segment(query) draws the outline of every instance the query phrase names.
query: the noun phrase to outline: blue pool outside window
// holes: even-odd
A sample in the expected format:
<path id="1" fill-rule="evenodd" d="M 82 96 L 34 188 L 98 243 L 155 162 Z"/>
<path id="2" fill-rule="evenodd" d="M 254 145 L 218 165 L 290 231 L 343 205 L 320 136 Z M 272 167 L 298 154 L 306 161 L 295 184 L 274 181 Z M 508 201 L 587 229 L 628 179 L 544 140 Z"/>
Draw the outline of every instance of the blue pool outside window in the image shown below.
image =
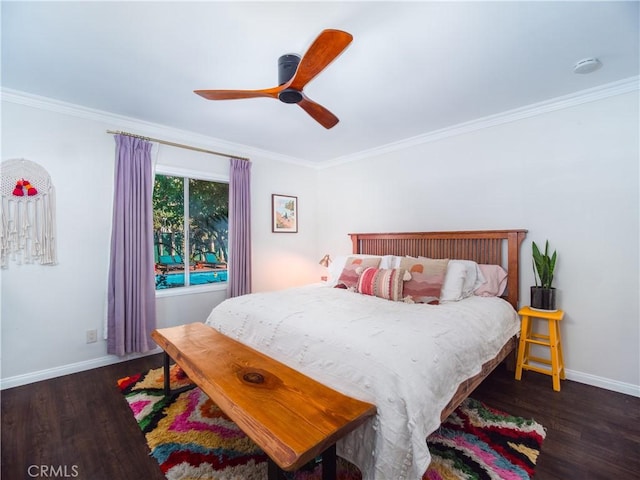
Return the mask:
<path id="1" fill-rule="evenodd" d="M 155 175 L 153 198 L 154 216 L 154 246 L 156 290 L 162 290 L 223 283 L 228 281 L 227 263 L 228 259 L 228 182 L 196 178 L 173 174 L 160 174 Z"/>

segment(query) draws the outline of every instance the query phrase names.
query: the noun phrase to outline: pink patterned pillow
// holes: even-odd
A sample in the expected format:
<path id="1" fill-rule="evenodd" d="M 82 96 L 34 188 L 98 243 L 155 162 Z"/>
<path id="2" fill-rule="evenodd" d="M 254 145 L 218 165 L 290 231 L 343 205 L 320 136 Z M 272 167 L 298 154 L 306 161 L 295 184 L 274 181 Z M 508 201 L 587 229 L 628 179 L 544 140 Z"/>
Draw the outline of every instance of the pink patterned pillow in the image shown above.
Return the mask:
<path id="1" fill-rule="evenodd" d="M 364 270 L 359 278 L 357 286 L 357 292 L 360 293 L 394 301 L 401 301 L 403 298 L 403 285 L 404 281 L 410 279 L 411 277 L 406 270 L 398 268 L 392 269 L 380 269 L 369 267 Z"/>
<path id="2" fill-rule="evenodd" d="M 375 267 L 377 268 L 380 262 L 380 257 L 363 258 L 361 257 L 348 257 L 341 274 L 337 282 L 336 287 L 342 286 L 348 288 L 355 289 L 357 285 L 360 274 L 363 270 L 369 267 Z"/>
<path id="3" fill-rule="evenodd" d="M 415 303 L 423 303 L 438 304 L 449 261 L 448 259 L 438 259 L 403 257 L 400 263 L 400 267 L 408 271 L 411 275 L 411 280 L 407 281 L 404 287 L 405 300 L 412 301 Z"/>

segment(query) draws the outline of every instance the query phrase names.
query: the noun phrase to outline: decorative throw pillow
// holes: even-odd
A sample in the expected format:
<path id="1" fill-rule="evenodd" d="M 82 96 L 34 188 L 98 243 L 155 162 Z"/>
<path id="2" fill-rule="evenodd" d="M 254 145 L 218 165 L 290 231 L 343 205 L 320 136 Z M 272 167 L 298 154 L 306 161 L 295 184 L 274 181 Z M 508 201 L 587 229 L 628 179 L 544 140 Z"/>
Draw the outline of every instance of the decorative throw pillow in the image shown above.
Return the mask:
<path id="1" fill-rule="evenodd" d="M 337 282 L 336 286 L 340 286 L 342 285 L 347 288 L 355 289 L 357 285 L 360 274 L 365 269 L 369 267 L 375 267 L 377 268 L 380 263 L 380 257 L 349 257 L 346 261 L 343 269 Z"/>
<path id="2" fill-rule="evenodd" d="M 329 281 L 332 285 L 336 285 L 341 274 L 347 262 L 351 258 L 377 258 L 381 259 L 382 264 L 382 256 L 375 255 L 357 254 L 351 254 L 349 255 L 338 255 L 334 257 L 332 261 L 328 267 L 328 271 Z"/>
<path id="3" fill-rule="evenodd" d="M 405 301 L 411 301 L 415 303 L 428 303 L 435 304 L 439 303 L 442 288 L 444 281 L 449 260 L 447 259 L 433 259 L 423 258 L 403 257 L 400 263 L 400 267 L 406 270 L 410 273 L 412 278 L 404 284 L 404 291 Z"/>
<path id="4" fill-rule="evenodd" d="M 357 292 L 360 293 L 394 301 L 401 301 L 403 298 L 403 282 L 411 279 L 411 276 L 406 270 L 398 268 L 392 269 L 378 269 L 373 267 L 369 267 L 364 270 L 359 278 L 357 286 Z"/>

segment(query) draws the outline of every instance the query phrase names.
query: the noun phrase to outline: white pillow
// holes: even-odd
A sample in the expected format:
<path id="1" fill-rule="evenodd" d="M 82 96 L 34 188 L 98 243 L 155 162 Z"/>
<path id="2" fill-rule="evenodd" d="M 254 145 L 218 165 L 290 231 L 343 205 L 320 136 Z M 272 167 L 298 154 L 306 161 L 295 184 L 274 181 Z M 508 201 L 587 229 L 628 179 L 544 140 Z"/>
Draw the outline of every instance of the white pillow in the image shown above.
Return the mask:
<path id="1" fill-rule="evenodd" d="M 461 300 L 464 298 L 463 293 L 463 289 L 467 274 L 467 269 L 465 265 L 461 263 L 453 261 L 450 261 L 447 266 L 447 269 L 440 295 L 440 302 L 453 302 Z"/>
<path id="2" fill-rule="evenodd" d="M 385 267 L 391 269 L 396 268 L 400 268 L 400 264 L 403 257 L 399 256 L 391 255 L 385 255 L 382 260 L 381 264 L 385 264 L 389 266 Z"/>
<path id="3" fill-rule="evenodd" d="M 399 265 L 399 261 L 395 261 L 398 257 L 391 255 L 386 255 L 382 256 L 381 261 L 379 267 L 381 269 L 389 269 L 398 268 Z M 398 266 L 395 265 L 398 264 Z"/>
<path id="4" fill-rule="evenodd" d="M 465 266 L 467 273 L 463 287 L 463 299 L 473 295 L 475 290 L 486 282 L 486 280 L 479 266 L 476 262 L 467 260 L 452 260 L 451 262 L 459 263 Z"/>
<path id="5" fill-rule="evenodd" d="M 479 266 L 476 262 L 467 260 L 450 260 L 447 266 L 447 271 L 441 293 L 440 302 L 447 302 L 458 301 L 473 295 L 475 290 L 485 283 L 486 280 Z"/>

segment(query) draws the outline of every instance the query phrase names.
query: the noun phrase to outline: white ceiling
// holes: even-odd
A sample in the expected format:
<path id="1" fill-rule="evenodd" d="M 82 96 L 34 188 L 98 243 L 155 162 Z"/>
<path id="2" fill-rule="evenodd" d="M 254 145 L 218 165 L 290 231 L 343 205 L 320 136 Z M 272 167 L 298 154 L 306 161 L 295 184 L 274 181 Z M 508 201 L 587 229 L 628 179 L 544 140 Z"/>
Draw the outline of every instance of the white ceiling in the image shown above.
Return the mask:
<path id="1" fill-rule="evenodd" d="M 208 136 L 280 155 L 313 162 L 339 159 L 455 125 L 639 75 L 639 2 L 360 2 L 6 2 L 2 0 L 2 88 L 48 97 Z M 193 89 L 259 89 L 277 86 L 277 58 L 286 52 L 303 54 L 323 28 L 342 29 L 354 35 L 351 46 L 304 89 L 308 96 L 334 113 L 341 123 L 326 131 L 299 107 L 266 98 L 211 102 L 194 94 Z M 598 56 L 604 67 L 589 75 L 575 75 L 571 69 L 578 60 Z"/>

